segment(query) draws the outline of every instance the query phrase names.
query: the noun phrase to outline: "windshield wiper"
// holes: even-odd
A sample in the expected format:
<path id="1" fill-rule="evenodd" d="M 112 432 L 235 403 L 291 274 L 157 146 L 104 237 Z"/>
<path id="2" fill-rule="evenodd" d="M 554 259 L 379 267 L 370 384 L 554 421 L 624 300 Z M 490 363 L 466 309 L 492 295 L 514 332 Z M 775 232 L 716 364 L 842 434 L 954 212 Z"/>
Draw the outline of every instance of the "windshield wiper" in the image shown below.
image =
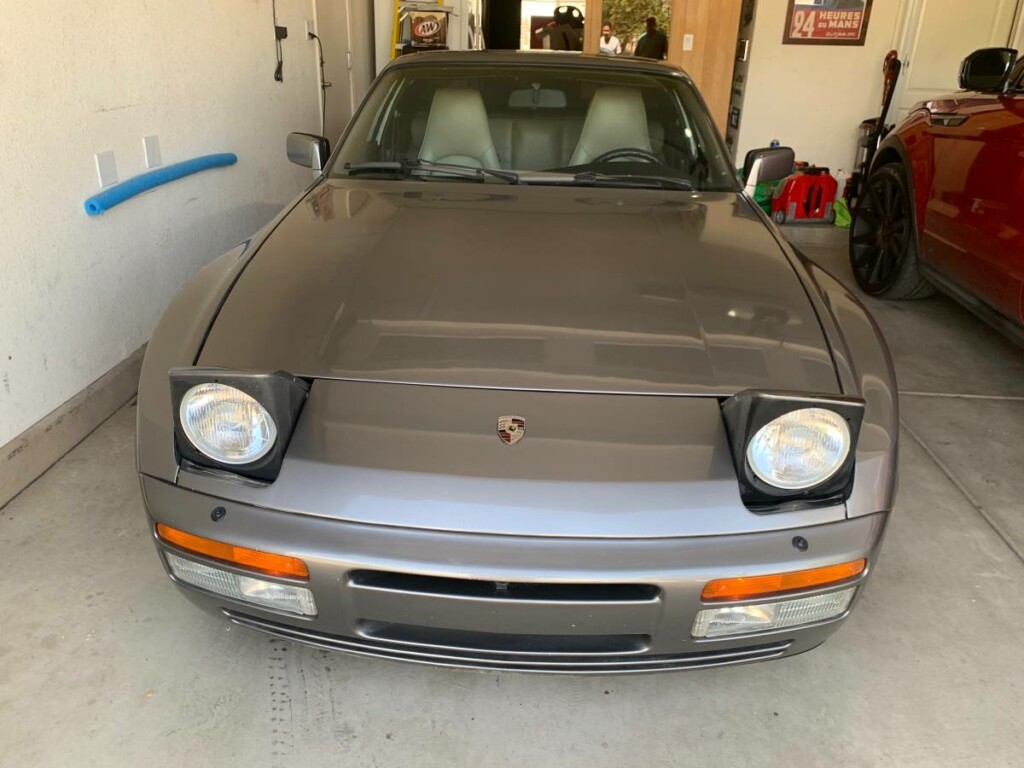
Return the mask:
<path id="1" fill-rule="evenodd" d="M 355 163 L 346 163 L 344 168 L 348 175 L 356 175 L 362 173 L 400 173 L 406 176 L 423 172 L 459 178 L 469 178 L 482 181 L 488 177 L 496 178 L 511 184 L 518 184 L 519 176 L 516 172 L 497 169 L 477 168 L 455 164 L 440 163 L 419 159 L 406 159 L 398 161 L 370 161 Z"/>
<path id="2" fill-rule="evenodd" d="M 690 180 L 676 177 L 652 175 L 622 174 L 607 174 L 585 171 L 572 175 L 556 173 L 528 173 L 523 179 L 518 172 L 500 169 L 477 168 L 455 164 L 443 163 L 411 158 L 394 161 L 369 161 L 345 164 L 344 170 L 351 176 L 367 173 L 396 173 L 408 177 L 421 174 L 432 174 L 457 178 L 466 178 L 482 181 L 489 177 L 498 179 L 510 184 L 528 183 L 533 184 L 558 184 L 567 183 L 580 186 L 651 188 L 666 188 L 690 191 L 694 188 Z"/>
<path id="3" fill-rule="evenodd" d="M 622 174 L 603 174 L 590 171 L 585 171 L 574 174 L 573 183 L 582 186 L 657 188 L 665 188 L 678 189 L 684 191 L 693 191 L 693 186 L 690 180 L 676 177 L 652 175 Z"/>

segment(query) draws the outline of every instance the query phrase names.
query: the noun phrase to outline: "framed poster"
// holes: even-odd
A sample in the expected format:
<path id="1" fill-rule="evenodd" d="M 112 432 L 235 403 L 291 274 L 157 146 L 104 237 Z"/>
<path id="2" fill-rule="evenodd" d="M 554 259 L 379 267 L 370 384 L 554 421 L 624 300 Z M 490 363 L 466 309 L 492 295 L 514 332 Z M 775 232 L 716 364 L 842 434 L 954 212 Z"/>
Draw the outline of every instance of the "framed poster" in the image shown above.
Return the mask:
<path id="1" fill-rule="evenodd" d="M 788 0 L 786 23 L 783 39 L 783 44 L 854 45 L 864 45 L 871 8 L 872 0 Z"/>

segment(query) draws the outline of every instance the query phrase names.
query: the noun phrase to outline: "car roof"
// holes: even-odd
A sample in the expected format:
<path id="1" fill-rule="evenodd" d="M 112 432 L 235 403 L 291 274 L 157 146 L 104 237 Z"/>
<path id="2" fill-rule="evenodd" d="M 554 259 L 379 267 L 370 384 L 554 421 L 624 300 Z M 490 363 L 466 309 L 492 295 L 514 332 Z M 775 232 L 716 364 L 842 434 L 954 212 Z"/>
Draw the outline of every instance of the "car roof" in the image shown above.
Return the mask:
<path id="1" fill-rule="evenodd" d="M 522 66 L 545 65 L 596 68 L 649 72 L 660 74 L 686 75 L 684 70 L 668 62 L 631 56 L 612 57 L 604 55 L 556 51 L 526 51 L 504 50 L 462 51 L 442 50 L 402 55 L 390 63 L 389 68 L 411 66 L 422 64 L 492 64 L 498 66 Z"/>

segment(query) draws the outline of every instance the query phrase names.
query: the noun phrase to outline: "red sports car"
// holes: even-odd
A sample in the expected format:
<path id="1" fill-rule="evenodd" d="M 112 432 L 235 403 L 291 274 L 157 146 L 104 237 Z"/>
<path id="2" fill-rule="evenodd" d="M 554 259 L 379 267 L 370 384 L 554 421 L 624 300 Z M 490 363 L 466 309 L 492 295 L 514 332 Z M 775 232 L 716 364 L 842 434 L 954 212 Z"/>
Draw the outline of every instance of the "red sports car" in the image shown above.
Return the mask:
<path id="1" fill-rule="evenodd" d="M 880 144 L 856 212 L 850 238 L 850 256 L 854 274 L 861 288 L 871 295 L 895 299 L 921 298 L 942 290 L 1015 339 L 1024 344 L 1024 58 L 1017 60 L 1017 50 L 990 47 L 971 54 L 960 66 L 960 92 L 918 105 Z"/>

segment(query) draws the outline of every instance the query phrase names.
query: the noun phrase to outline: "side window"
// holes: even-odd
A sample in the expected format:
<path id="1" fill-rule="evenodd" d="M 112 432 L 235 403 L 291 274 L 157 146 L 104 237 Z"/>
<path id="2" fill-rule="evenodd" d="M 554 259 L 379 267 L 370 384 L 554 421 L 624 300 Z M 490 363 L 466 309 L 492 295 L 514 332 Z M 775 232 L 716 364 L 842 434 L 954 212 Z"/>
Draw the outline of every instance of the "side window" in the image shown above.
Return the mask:
<path id="1" fill-rule="evenodd" d="M 689 173 L 692 163 L 693 153 L 686 139 L 686 117 L 679 108 L 674 92 L 666 89 L 645 89 L 644 95 L 651 141 L 655 154 L 663 159 L 668 166 L 684 173 Z"/>
<path id="2" fill-rule="evenodd" d="M 1018 93 L 1024 93 L 1024 57 L 1022 57 L 1020 61 L 1016 64 L 1015 68 L 1010 78 L 1010 85 L 1009 90 Z"/>
<path id="3" fill-rule="evenodd" d="M 395 101 L 388 116 L 389 124 L 389 140 L 386 154 L 388 160 L 398 160 L 417 157 L 425 134 L 427 120 L 436 85 L 429 81 L 405 81 L 410 84 Z"/>

